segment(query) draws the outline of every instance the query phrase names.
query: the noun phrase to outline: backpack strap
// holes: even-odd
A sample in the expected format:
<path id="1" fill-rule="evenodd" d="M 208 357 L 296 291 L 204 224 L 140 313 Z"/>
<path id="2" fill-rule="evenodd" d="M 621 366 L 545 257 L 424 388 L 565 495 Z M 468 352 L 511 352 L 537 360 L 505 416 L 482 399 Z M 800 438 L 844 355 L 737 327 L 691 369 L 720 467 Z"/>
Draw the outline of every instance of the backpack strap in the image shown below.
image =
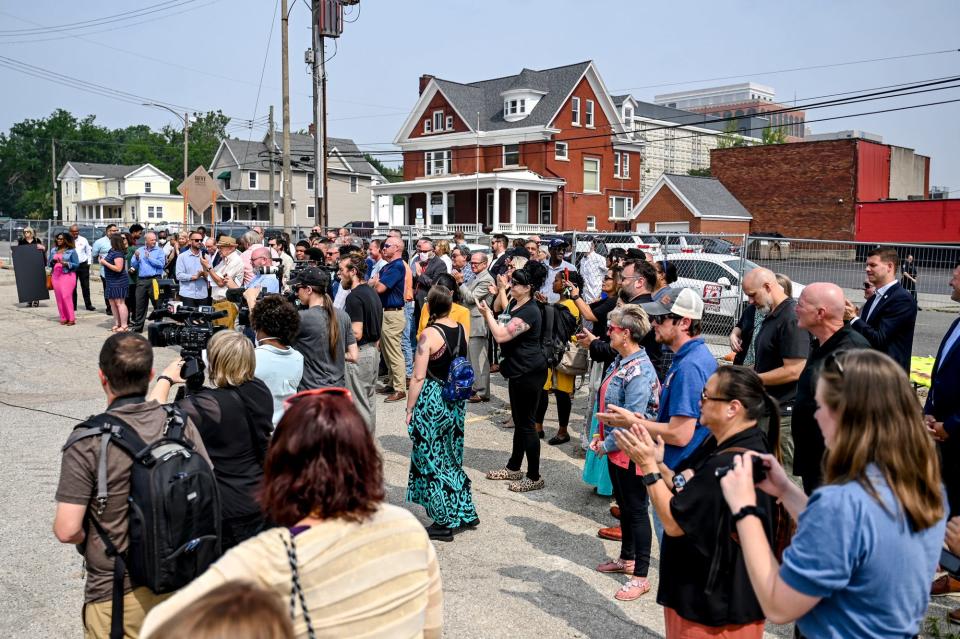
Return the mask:
<path id="1" fill-rule="evenodd" d="M 434 328 L 438 331 L 442 338 L 444 342 L 446 350 L 450 352 L 450 346 L 445 333 L 440 327 L 435 325 L 431 325 L 426 328 Z M 428 364 L 427 375 L 436 381 L 442 384 L 446 382 L 446 380 L 442 380 L 431 373 L 429 369 L 429 362 Z M 457 352 L 459 352 L 459 341 L 457 347 Z"/>
<path id="2" fill-rule="evenodd" d="M 124 558 L 110 539 L 108 534 L 99 521 L 88 512 L 85 519 L 90 522 L 104 545 L 107 557 L 114 559 L 111 605 L 111 618 L 110 639 L 124 639 L 124 577 L 126 570 Z M 104 438 L 106 442 L 109 438 Z"/>
<path id="3" fill-rule="evenodd" d="M 145 452 L 147 446 L 133 428 L 120 418 L 109 413 L 103 413 L 88 420 L 76 426 L 67 441 L 62 450 L 66 450 L 80 440 L 96 436 L 101 436 L 97 475 L 97 516 L 101 515 L 105 509 L 108 495 L 107 478 L 107 451 L 109 443 L 113 442 L 132 458 L 136 459 Z"/>

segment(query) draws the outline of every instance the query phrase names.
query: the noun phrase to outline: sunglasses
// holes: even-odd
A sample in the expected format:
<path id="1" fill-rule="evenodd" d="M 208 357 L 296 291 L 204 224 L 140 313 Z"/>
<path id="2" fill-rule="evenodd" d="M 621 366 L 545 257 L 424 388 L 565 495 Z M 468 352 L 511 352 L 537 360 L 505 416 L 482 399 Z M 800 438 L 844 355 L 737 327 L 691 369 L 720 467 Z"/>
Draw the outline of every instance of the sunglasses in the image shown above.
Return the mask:
<path id="1" fill-rule="evenodd" d="M 705 389 L 701 392 L 701 402 L 710 401 L 728 402 L 733 401 L 733 398 L 725 397 L 714 397 L 708 396 Z"/>
<path id="2" fill-rule="evenodd" d="M 349 401 L 353 401 L 352 395 L 348 389 L 340 387 L 330 387 L 325 388 L 306 390 L 293 395 L 284 400 L 284 409 L 287 410 L 295 403 L 306 397 L 328 395 L 339 397 L 345 397 Z"/>
<path id="3" fill-rule="evenodd" d="M 844 369 L 841 360 L 846 351 L 840 351 L 836 352 L 832 352 L 825 358 L 823 367 L 825 370 L 829 368 L 833 370 L 830 372 L 835 372 L 842 376 L 844 375 Z"/>
<path id="4" fill-rule="evenodd" d="M 629 330 L 626 328 L 621 326 L 617 326 L 610 324 L 609 324 L 607 328 L 607 334 L 610 334 L 616 331 L 620 330 L 624 331 Z"/>
<path id="5" fill-rule="evenodd" d="M 653 316 L 650 318 L 652 323 L 657 324 L 663 323 L 668 320 L 677 321 L 683 318 L 679 316 L 674 314 L 663 315 Z"/>

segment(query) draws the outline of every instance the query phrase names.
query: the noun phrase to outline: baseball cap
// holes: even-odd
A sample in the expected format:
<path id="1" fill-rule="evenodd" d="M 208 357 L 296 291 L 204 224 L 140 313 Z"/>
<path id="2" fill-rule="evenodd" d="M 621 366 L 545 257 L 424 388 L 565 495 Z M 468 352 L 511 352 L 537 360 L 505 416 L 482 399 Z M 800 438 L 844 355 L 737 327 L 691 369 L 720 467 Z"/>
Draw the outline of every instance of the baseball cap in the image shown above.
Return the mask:
<path id="1" fill-rule="evenodd" d="M 237 243 L 236 239 L 230 236 L 223 236 L 217 241 L 217 246 L 229 246 L 236 247 Z"/>
<path id="2" fill-rule="evenodd" d="M 549 248 L 556 248 L 569 246 L 565 239 L 559 238 L 555 238 L 550 240 L 549 244 Z"/>
<path id="3" fill-rule="evenodd" d="M 640 305 L 650 316 L 659 316 L 671 314 L 692 319 L 698 320 L 702 319 L 704 306 L 702 300 L 696 292 L 689 288 L 685 288 L 680 290 L 673 300 L 669 305 L 665 305 L 659 302 L 648 302 Z"/>
<path id="4" fill-rule="evenodd" d="M 646 261 L 646 254 L 642 250 L 635 248 L 630 248 L 626 250 L 626 258 L 631 260 L 635 260 Z"/>
<path id="5" fill-rule="evenodd" d="M 329 288 L 330 278 L 327 272 L 317 267 L 307 267 L 300 272 L 297 277 L 291 279 L 289 283 L 291 287 L 304 286 L 315 286 L 324 289 Z"/>

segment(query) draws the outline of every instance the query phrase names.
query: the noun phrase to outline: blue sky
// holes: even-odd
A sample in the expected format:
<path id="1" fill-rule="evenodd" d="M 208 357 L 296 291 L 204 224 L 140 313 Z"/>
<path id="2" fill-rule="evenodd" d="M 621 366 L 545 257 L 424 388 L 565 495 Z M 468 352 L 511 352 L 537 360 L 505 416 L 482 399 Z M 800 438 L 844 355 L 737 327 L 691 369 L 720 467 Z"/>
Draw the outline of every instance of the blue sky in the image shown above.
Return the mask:
<path id="1" fill-rule="evenodd" d="M 352 138 L 366 149 L 387 149 L 417 97 L 418 77 L 424 73 L 466 82 L 593 59 L 611 92 L 631 92 L 640 99 L 651 99 L 655 93 L 750 80 L 773 86 L 782 101 L 960 74 L 960 52 L 791 72 L 763 72 L 960 48 L 960 1 L 814 1 L 785 4 L 745 0 L 675 3 L 544 0 L 363 0 L 336 46 L 328 49 L 330 135 Z M 132 24 L 122 22 L 72 34 L 0 36 L 0 55 L 141 96 L 206 110 L 218 108 L 237 118 L 261 118 L 272 103 L 280 115 L 280 22 L 276 20 L 256 112 L 258 86 L 276 4 L 273 0 L 196 0 Z M 951 187 L 960 195 L 960 102 L 933 107 L 812 124 L 813 132 L 857 128 L 883 135 L 885 142 L 906 146 L 932 157 L 931 184 Z M 118 101 L 30 77 L 0 66 L 0 81 L 6 89 L 0 103 L 0 131 L 25 118 L 43 117 L 59 106 L 79 115 L 95 114 L 99 123 L 113 128 L 142 122 L 158 127 L 176 120 L 164 111 Z M 157 4 L 158 0 L 65 2 L 0 0 L 0 32 L 87 20 Z M 309 13 L 305 0 L 290 1 L 291 114 L 294 128 L 305 127 L 311 118 L 310 88 L 302 53 L 309 45 Z M 809 112 L 808 119 L 959 98 L 960 88 Z M 241 138 L 252 133 L 238 124 L 230 130 Z"/>

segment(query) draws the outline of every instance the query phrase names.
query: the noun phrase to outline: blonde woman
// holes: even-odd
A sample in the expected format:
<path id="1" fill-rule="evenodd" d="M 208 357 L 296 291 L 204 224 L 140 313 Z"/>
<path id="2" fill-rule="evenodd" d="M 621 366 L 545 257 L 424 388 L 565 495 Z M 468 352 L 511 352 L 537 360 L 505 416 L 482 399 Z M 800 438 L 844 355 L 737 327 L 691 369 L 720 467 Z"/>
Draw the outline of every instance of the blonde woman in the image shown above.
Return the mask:
<path id="1" fill-rule="evenodd" d="M 215 388 L 207 388 L 176 401 L 197 427 L 215 470 L 221 497 L 222 519 L 222 547 L 224 551 L 261 532 L 264 526 L 263 514 L 254 497 L 263 477 L 263 462 L 273 426 L 273 402 L 271 392 L 261 380 L 255 378 L 256 358 L 252 342 L 240 332 L 225 330 L 215 334 L 208 343 L 207 352 L 209 380 Z M 175 360 L 159 377 L 149 398 L 165 404 L 172 385 L 184 382 L 181 376 L 182 360 Z"/>
<path id="2" fill-rule="evenodd" d="M 816 386 L 817 422 L 825 440 L 824 484 L 808 498 L 771 455 L 736 456 L 733 469 L 720 482 L 736 527 L 750 581 L 768 620 L 780 624 L 795 621 L 804 637 L 916 637 L 928 606 L 930 584 L 939 558 L 945 530 L 945 512 L 938 455 L 923 422 L 919 403 L 902 368 L 891 357 L 873 350 L 852 350 L 827 357 Z M 772 551 L 761 523 L 753 477 L 753 464 L 763 464 L 768 474 L 756 487 L 781 502 L 799 525 L 779 564 Z"/>
<path id="3" fill-rule="evenodd" d="M 434 248 L 435 255 L 443 261 L 446 267 L 446 270 L 448 274 L 452 273 L 453 265 L 452 259 L 450 255 L 450 245 L 448 241 L 442 238 L 441 240 L 437 241 Z"/>

